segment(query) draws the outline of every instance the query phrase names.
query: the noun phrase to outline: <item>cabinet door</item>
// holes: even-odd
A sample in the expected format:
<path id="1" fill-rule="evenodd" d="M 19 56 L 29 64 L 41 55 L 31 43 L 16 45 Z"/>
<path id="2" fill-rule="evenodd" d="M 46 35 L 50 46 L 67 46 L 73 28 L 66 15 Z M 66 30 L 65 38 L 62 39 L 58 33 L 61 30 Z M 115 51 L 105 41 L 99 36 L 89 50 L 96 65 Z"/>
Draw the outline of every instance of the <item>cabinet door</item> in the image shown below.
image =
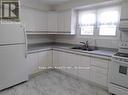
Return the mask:
<path id="1" fill-rule="evenodd" d="M 38 66 L 38 57 L 37 53 L 32 53 L 34 54 L 29 54 L 27 57 L 27 63 L 29 67 L 29 75 L 36 73 L 39 71 Z"/>
<path id="2" fill-rule="evenodd" d="M 34 21 L 36 30 L 39 31 L 46 32 L 47 30 L 47 12 L 43 12 L 41 11 L 35 10 L 35 14 Z"/>
<path id="3" fill-rule="evenodd" d="M 57 20 L 58 16 L 57 18 L 58 14 L 55 12 L 48 12 L 48 31 L 51 32 L 57 32 Z"/>
<path id="4" fill-rule="evenodd" d="M 62 67 L 59 69 L 70 74 L 77 75 L 78 70 L 73 67 L 76 67 L 77 65 L 77 60 L 75 55 L 73 54 L 63 52 L 59 51 L 53 51 L 53 66 L 56 67 Z"/>
<path id="5" fill-rule="evenodd" d="M 101 85 L 107 87 L 108 80 L 107 80 L 108 78 L 107 78 L 107 74 L 102 74 L 106 72 L 104 69 L 98 68 L 97 67 L 91 67 L 91 70 L 90 70 L 90 79 L 93 82 L 97 83 L 96 83 Z M 103 72 L 103 73 L 100 73 L 100 72 Z M 100 72 L 99 72 L 100 71 Z"/>
<path id="6" fill-rule="evenodd" d="M 121 19 L 128 19 L 128 1 L 126 0 L 122 3 L 121 14 Z"/>
<path id="7" fill-rule="evenodd" d="M 64 71 L 70 74 L 78 76 L 78 69 L 76 68 L 78 65 L 78 60 L 76 59 L 78 59 L 76 55 L 74 54 L 62 52 L 62 56 L 60 57 L 62 57 L 60 61 L 63 59 L 62 66 L 66 67 L 68 69 L 64 69 Z"/>
<path id="8" fill-rule="evenodd" d="M 61 65 L 59 62 L 59 58 L 60 56 L 58 55 L 61 55 L 59 51 L 57 51 L 53 50 L 53 67 L 60 67 Z"/>
<path id="9" fill-rule="evenodd" d="M 71 17 L 72 19 L 71 11 L 61 11 L 63 12 L 59 12 L 58 15 L 58 32 L 69 32 L 67 33 L 71 32 Z"/>
<path id="10" fill-rule="evenodd" d="M 36 27 L 34 21 L 35 23 L 34 19 L 36 18 L 34 16 L 35 14 L 33 10 L 29 8 L 30 9 L 26 8 L 22 8 L 21 11 L 21 21 L 25 26 L 27 31 L 36 31 Z"/>
<path id="11" fill-rule="evenodd" d="M 65 12 L 58 12 L 58 32 L 65 32 Z"/>
<path id="12" fill-rule="evenodd" d="M 90 67 L 90 63 L 91 59 L 90 57 L 77 55 L 78 63 L 78 67 L 80 67 L 78 72 L 78 76 L 84 79 L 89 80 Z"/>
<path id="13" fill-rule="evenodd" d="M 72 22 L 71 24 L 72 19 L 72 15 L 71 11 L 66 11 L 65 14 L 65 27 L 64 27 L 66 32 L 71 32 L 71 26 Z"/>
<path id="14" fill-rule="evenodd" d="M 106 86 L 107 88 L 108 76 L 108 69 L 109 61 L 104 59 L 96 58 L 91 58 L 91 66 L 90 75 L 90 79 L 91 81 L 101 85 L 104 86 Z"/>
<path id="15" fill-rule="evenodd" d="M 45 31 L 46 33 L 47 29 L 47 12 L 40 11 L 29 8 L 22 8 L 21 11 L 21 22 L 26 26 L 26 30 L 29 31 Z"/>
<path id="16" fill-rule="evenodd" d="M 38 53 L 38 63 L 39 71 L 40 71 L 50 68 L 48 67 L 52 67 L 52 51 L 46 51 Z"/>

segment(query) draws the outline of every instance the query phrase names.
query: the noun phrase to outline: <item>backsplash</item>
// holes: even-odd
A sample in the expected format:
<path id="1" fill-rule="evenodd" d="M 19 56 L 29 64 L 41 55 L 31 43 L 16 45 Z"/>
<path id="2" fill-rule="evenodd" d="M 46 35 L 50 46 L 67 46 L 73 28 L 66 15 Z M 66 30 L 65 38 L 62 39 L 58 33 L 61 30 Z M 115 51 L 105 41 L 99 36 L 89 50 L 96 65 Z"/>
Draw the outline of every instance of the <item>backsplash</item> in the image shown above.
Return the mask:
<path id="1" fill-rule="evenodd" d="M 42 43 L 46 43 L 53 42 L 53 36 L 49 35 L 28 35 L 27 38 L 28 42 L 27 40 L 28 44 Z"/>
<path id="2" fill-rule="evenodd" d="M 60 37 L 56 36 L 55 42 L 65 43 L 76 44 L 80 44 L 81 41 L 85 41 L 83 42 L 88 41 L 89 41 L 89 45 L 92 46 L 101 47 L 114 48 L 118 48 L 119 44 L 119 40 L 115 39 L 105 39 L 91 38 L 82 37 L 74 36 L 58 36 Z"/>

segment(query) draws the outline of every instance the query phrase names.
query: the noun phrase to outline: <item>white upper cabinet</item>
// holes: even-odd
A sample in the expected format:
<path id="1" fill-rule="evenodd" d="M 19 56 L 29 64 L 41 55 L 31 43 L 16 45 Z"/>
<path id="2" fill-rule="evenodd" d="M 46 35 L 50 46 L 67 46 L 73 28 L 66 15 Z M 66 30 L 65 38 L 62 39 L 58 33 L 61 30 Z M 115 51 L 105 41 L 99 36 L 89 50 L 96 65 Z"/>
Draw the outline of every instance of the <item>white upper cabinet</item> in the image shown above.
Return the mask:
<path id="1" fill-rule="evenodd" d="M 58 16 L 57 12 L 48 12 L 48 32 L 57 32 L 57 25 L 58 27 L 57 20 Z"/>
<path id="2" fill-rule="evenodd" d="M 126 31 L 127 33 L 128 25 L 128 0 L 124 0 L 122 3 L 121 10 L 121 16 L 119 28 L 120 26 L 119 30 L 120 28 L 120 30 L 125 32 Z"/>
<path id="3" fill-rule="evenodd" d="M 31 9 L 26 8 L 22 8 L 21 11 L 21 18 L 20 16 L 21 20 L 21 23 L 25 25 L 23 26 L 25 26 L 27 31 L 35 31 L 36 30 L 34 20 L 34 11 Z"/>
<path id="4" fill-rule="evenodd" d="M 24 25 L 26 27 L 26 31 L 30 32 L 33 31 L 35 33 L 48 33 L 52 34 L 53 33 L 57 34 L 62 33 L 75 34 L 76 26 L 76 15 L 75 11 L 71 10 L 65 11 L 53 11 L 45 12 L 38 10 L 30 8 L 21 8 L 21 13 L 20 15 L 21 21 Z"/>
<path id="5" fill-rule="evenodd" d="M 34 18 L 35 22 L 35 27 L 37 31 L 42 31 L 46 32 L 47 30 L 47 12 L 37 11 L 35 11 L 35 18 L 34 16 L 35 20 Z"/>
<path id="6" fill-rule="evenodd" d="M 66 33 L 64 32 L 68 33 L 75 34 L 76 22 L 76 15 L 74 11 L 73 10 L 69 10 L 67 11 L 62 11 L 58 12 L 58 32 L 61 32 L 59 33 L 63 32 Z"/>
<path id="7" fill-rule="evenodd" d="M 47 13 L 45 12 L 40 11 L 29 8 L 22 8 L 21 11 L 21 21 L 25 26 L 27 31 L 47 31 Z"/>
<path id="8" fill-rule="evenodd" d="M 121 19 L 128 19 L 128 0 L 126 0 L 122 3 L 121 14 Z"/>
<path id="9" fill-rule="evenodd" d="M 58 12 L 58 31 L 60 32 L 64 32 L 65 30 L 65 12 Z"/>

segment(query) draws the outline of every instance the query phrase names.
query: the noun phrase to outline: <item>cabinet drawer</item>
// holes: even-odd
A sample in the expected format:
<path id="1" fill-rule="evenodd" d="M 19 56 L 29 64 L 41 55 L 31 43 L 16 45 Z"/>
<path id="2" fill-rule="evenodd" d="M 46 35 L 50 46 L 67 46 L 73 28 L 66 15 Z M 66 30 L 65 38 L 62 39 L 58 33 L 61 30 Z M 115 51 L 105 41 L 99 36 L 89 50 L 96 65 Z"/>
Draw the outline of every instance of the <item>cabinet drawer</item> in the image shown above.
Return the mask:
<path id="1" fill-rule="evenodd" d="M 104 59 L 96 58 L 92 58 L 91 61 L 91 65 L 96 66 L 103 68 L 108 68 L 108 65 L 109 61 Z"/>
<path id="2" fill-rule="evenodd" d="M 91 81 L 101 85 L 107 87 L 107 76 L 103 74 L 98 73 L 94 71 L 90 71 L 90 79 Z"/>
<path id="3" fill-rule="evenodd" d="M 97 73 L 103 74 L 107 76 L 107 71 L 108 73 L 107 69 L 95 67 L 96 66 L 91 66 L 91 71 L 93 71 Z"/>

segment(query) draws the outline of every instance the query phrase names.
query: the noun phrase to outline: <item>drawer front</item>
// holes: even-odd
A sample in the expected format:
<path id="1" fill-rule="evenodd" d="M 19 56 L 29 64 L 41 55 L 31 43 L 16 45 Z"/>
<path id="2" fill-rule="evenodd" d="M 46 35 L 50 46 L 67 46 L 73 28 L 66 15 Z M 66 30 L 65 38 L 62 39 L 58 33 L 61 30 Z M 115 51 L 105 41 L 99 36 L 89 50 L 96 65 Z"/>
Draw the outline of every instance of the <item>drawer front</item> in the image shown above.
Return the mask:
<path id="1" fill-rule="evenodd" d="M 85 69 L 85 70 L 80 69 L 79 71 L 78 69 L 78 74 L 79 78 L 86 79 L 84 80 L 89 80 L 90 78 L 89 79 L 89 74 L 90 70 L 88 69 L 89 70 Z"/>
<path id="2" fill-rule="evenodd" d="M 107 69 L 95 67 L 96 66 L 91 66 L 91 71 L 93 71 L 97 73 L 107 75 L 108 73 Z"/>
<path id="3" fill-rule="evenodd" d="M 92 58 L 91 61 L 91 65 L 97 66 L 103 68 L 108 68 L 109 61 L 104 59 L 94 58 Z"/>
<path id="4" fill-rule="evenodd" d="M 107 87 L 107 76 L 103 74 L 98 73 L 94 71 L 90 71 L 90 79 L 91 81 L 101 85 Z"/>

